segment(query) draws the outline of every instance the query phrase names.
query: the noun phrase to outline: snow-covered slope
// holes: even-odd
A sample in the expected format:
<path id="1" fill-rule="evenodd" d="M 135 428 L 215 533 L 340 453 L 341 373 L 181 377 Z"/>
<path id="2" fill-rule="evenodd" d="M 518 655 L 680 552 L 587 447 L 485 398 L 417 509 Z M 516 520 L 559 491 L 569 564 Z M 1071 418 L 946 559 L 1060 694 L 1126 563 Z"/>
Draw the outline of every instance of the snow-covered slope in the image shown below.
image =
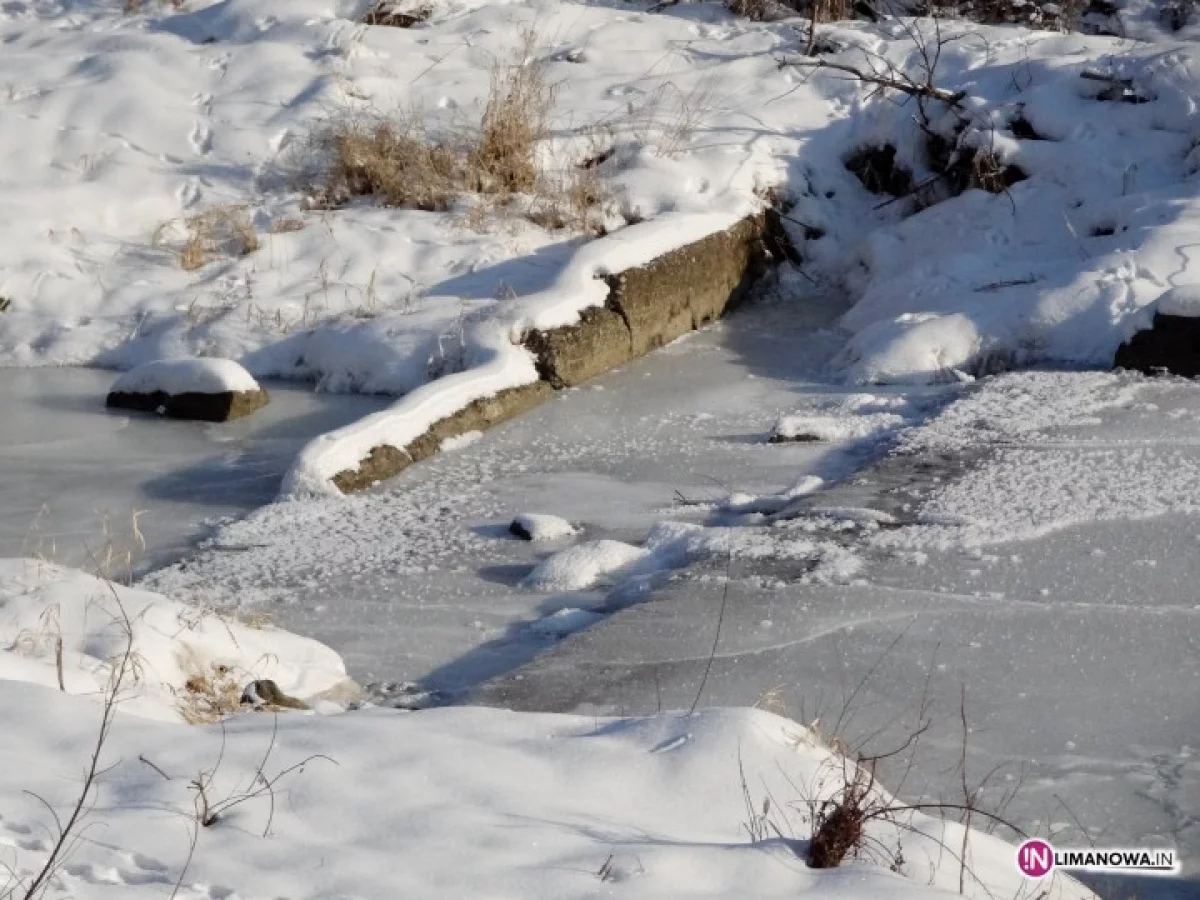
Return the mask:
<path id="1" fill-rule="evenodd" d="M 1015 865 L 1012 845 L 978 832 L 904 808 L 874 819 L 863 852 L 838 869 L 811 870 L 802 861 L 814 811 L 843 784 L 847 763 L 823 748 L 806 728 L 759 710 L 735 709 L 622 720 L 458 708 L 406 714 L 374 708 L 336 715 L 247 713 L 217 725 L 190 727 L 124 714 L 146 708 L 121 705 L 100 754 L 101 772 L 80 826 L 84 840 L 70 841 L 44 896 L 87 900 L 170 893 L 187 898 L 328 898 L 334 896 L 490 896 L 494 898 L 581 898 L 615 891 L 638 898 L 878 898 L 934 898 L 959 893 L 960 881 L 968 897 L 1017 896 L 1028 887 Z M 95 744 L 101 690 L 77 696 L 28 682 L 31 669 L 0 671 L 0 720 L 21 725 L 0 730 L 0 845 L 18 894 L 45 864 L 55 846 L 49 809 L 68 811 L 82 788 L 82 766 Z M 6 565 L 4 613 L 27 613 L 50 598 L 64 610 L 93 604 L 98 581 L 18 559 Z M 186 649 L 198 629 L 174 639 L 161 629 L 164 598 L 118 590 L 139 630 L 133 648 L 157 676 L 158 650 Z M 1048 899 L 1092 896 L 1074 882 L 1057 876 L 1038 885 Z M 113 667 L 107 635 L 92 633 L 92 668 Z M 301 639 L 266 631 L 282 656 Z M 214 816 L 200 824 L 199 784 Z M 965 846 L 970 854 L 965 872 L 956 861 Z M 74 652 L 65 659 L 74 691 Z M 304 662 L 293 653 L 281 665 Z M 877 803 L 895 803 L 881 791 Z"/>
<path id="2" fill-rule="evenodd" d="M 808 39 L 801 19 L 756 23 L 734 17 L 715 3 L 678 4 L 653 13 L 636 6 L 446 0 L 413 29 L 361 25 L 365 4 L 340 0 L 224 0 L 205 6 L 132 10 L 91 3 L 8 4 L 0 14 L 0 198 L 0 297 L 0 365 L 97 362 L 122 368 L 161 357 L 217 355 L 240 359 L 254 375 L 312 378 L 328 389 L 406 393 L 449 374 L 387 414 L 308 448 L 288 485 L 294 491 L 323 489 L 329 476 L 380 443 L 399 443 L 467 401 L 535 378 L 531 359 L 511 342 L 527 328 L 567 323 L 605 294 L 593 277 L 730 224 L 772 187 L 791 204 L 788 223 L 809 278 L 859 300 L 842 323 L 851 336 L 837 366 L 854 381 L 925 381 L 1044 361 L 1105 366 L 1123 338 L 1147 323 L 1159 293 L 1192 283 L 1190 248 L 1196 245 L 1196 27 L 1164 31 L 1155 4 L 1134 4 L 1122 20 L 1141 41 L 922 19 L 825 26 L 823 61 L 908 75 L 964 98 L 954 108 L 795 65 Z M 613 196 L 604 218 L 610 234 L 593 243 L 510 216 L 479 223 L 464 206 L 446 212 L 382 209 L 363 201 L 338 210 L 307 211 L 320 161 L 312 135 L 340 116 L 409 111 L 433 130 L 468 129 L 478 123 L 492 71 L 521 47 L 530 28 L 537 34 L 529 60 L 544 66 L 556 100 L 539 155 L 547 170 L 568 172 L 589 158 Z M 929 151 L 933 132 L 1026 177 L 999 193 L 951 191 Z M 921 191 L 900 200 L 869 193 L 844 164 L 856 151 L 887 145 Z M 184 266 L 190 239 L 214 216 L 241 237 Z"/>
<path id="3" fill-rule="evenodd" d="M 85 696 L 100 696 L 111 683 L 114 662 L 128 651 L 134 663 L 122 689 L 122 708 L 141 716 L 177 721 L 193 710 L 190 693 L 212 694 L 214 686 L 231 693 L 234 705 L 244 685 L 258 679 L 272 679 L 285 694 L 308 700 L 329 692 L 350 698 L 355 694 L 340 657 L 322 644 L 263 623 L 255 627 L 216 611 L 182 604 L 157 593 L 118 585 L 74 570 L 31 559 L 0 559 L 0 679 L 26 681 Z M 189 682 L 202 690 L 189 691 Z"/>

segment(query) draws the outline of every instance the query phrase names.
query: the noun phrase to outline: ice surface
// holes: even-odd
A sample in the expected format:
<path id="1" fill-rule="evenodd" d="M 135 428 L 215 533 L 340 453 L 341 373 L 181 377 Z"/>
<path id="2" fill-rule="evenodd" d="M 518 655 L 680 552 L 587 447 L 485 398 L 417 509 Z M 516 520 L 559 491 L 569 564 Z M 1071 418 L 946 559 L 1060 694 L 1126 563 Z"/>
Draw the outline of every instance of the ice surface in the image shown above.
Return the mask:
<path id="1" fill-rule="evenodd" d="M 531 508 L 578 524 L 577 542 L 609 540 L 640 544 L 659 519 L 704 522 L 737 489 L 767 496 L 798 482 L 810 490 L 814 479 L 835 480 L 853 469 L 863 457 L 843 454 L 841 445 L 768 444 L 766 440 L 777 417 L 808 399 L 823 405 L 831 395 L 829 387 L 813 381 L 836 347 L 837 335 L 812 330 L 839 313 L 838 303 L 816 303 L 804 309 L 763 308 L 741 312 L 710 330 L 696 334 L 490 431 L 472 445 L 428 460 L 369 493 L 341 498 L 295 500 L 271 505 L 217 531 L 211 546 L 185 565 L 154 572 L 149 581 L 174 596 L 223 597 L 249 606 L 266 605 L 285 625 L 337 647 L 358 680 L 416 681 L 429 688 L 454 692 L 519 663 L 545 646 L 529 644 L 527 625 L 564 608 L 588 609 L 629 602 L 666 572 L 656 559 L 624 597 L 609 599 L 601 590 L 563 597 L 531 591 L 520 582 L 558 546 L 515 540 L 506 531 L 515 514 Z"/>
<path id="2" fill-rule="evenodd" d="M 384 401 L 377 398 L 319 395 L 301 386 L 269 383 L 273 402 L 248 419 L 218 424 L 153 419 L 105 409 L 104 402 L 113 374 L 102 370 L 50 368 L 39 370 L 0 369 L 0 556 L 38 555 L 68 565 L 85 565 L 90 556 L 104 557 L 111 544 L 117 553 L 132 551 L 138 564 L 147 566 L 173 560 L 218 520 L 241 514 L 272 499 L 298 447 L 314 435 L 378 408 Z M 133 536 L 135 515 L 140 538 Z"/>

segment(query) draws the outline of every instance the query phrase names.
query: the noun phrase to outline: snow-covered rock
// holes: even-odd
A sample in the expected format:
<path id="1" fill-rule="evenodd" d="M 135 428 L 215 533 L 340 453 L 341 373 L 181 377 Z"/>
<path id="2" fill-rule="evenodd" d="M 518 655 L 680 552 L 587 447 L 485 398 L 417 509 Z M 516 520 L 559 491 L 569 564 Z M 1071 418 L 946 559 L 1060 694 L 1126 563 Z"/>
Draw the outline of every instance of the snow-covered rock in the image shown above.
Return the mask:
<path id="1" fill-rule="evenodd" d="M 269 397 L 249 372 L 233 360 L 209 358 L 191 358 L 152 361 L 136 367 L 120 376 L 110 390 L 106 401 L 109 407 L 154 412 L 175 418 L 221 421 L 243 417 L 266 405 Z"/>
<path id="2" fill-rule="evenodd" d="M 578 532 L 575 526 L 565 519 L 548 514 L 522 513 L 514 517 L 509 527 L 509 533 L 524 540 L 537 542 L 556 540 L 572 536 Z"/>
<path id="3" fill-rule="evenodd" d="M 877 413 L 861 415 L 845 415 L 797 414 L 780 417 L 769 440 L 774 443 L 797 442 L 838 442 L 879 437 L 891 432 L 904 425 L 907 420 L 902 416 L 890 413 Z"/>

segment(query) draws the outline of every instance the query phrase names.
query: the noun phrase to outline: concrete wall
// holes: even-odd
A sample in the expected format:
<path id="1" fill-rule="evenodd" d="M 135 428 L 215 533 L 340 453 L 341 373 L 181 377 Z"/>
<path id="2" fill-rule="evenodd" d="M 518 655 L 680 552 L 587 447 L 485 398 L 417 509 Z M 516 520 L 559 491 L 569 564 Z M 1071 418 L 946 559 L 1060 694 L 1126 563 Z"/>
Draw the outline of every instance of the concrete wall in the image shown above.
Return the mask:
<path id="1" fill-rule="evenodd" d="M 556 390 L 577 385 L 640 356 L 718 318 L 729 307 L 738 301 L 775 260 L 767 248 L 776 248 L 776 256 L 784 238 L 776 216 L 769 212 L 745 218 L 734 226 L 663 255 L 648 264 L 606 277 L 610 291 L 606 306 L 584 309 L 578 324 L 528 335 L 525 344 L 536 358 L 540 382 L 500 392 L 495 397 L 482 399 L 435 423 L 426 433 L 402 449 L 385 445 L 373 448 L 357 469 L 340 471 L 332 481 L 343 492 L 361 490 L 437 452 L 443 440 L 476 430 L 483 430 L 520 414 L 548 399 Z"/>

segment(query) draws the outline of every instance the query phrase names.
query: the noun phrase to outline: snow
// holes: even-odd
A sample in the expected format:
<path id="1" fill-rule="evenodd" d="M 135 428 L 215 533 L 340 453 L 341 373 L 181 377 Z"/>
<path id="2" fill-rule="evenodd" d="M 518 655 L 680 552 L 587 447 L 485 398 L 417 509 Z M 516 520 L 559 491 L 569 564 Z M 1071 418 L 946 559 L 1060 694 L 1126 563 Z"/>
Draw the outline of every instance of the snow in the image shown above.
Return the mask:
<path id="1" fill-rule="evenodd" d="M 721 212 L 706 214 L 666 214 L 654 221 L 634 225 L 580 247 L 549 287 L 531 295 L 508 298 L 498 313 L 465 326 L 460 342 L 464 369 L 414 390 L 389 408 L 315 440 L 299 454 L 284 483 L 283 496 L 337 492 L 330 479 L 342 470 L 354 469 L 378 446 L 405 447 L 435 423 L 477 400 L 539 380 L 533 355 L 520 342 L 530 330 L 545 330 L 575 323 L 584 309 L 604 304 L 609 290 L 602 276 L 644 264 L 662 254 L 730 227 L 759 206 L 753 198 L 733 198 L 722 204 Z"/>
<path id="2" fill-rule="evenodd" d="M 1110 367 L 1115 348 L 1158 313 L 1195 313 L 1198 23 L 1168 34 L 1155 3 L 1134 0 L 1122 16 L 1128 39 L 946 22 L 936 83 L 967 92 L 965 148 L 984 147 L 1028 176 L 1000 194 L 936 188 L 919 203 L 871 195 L 842 164 L 852 150 L 890 142 L 919 183 L 933 176 L 913 102 L 779 63 L 805 46 L 807 23 L 739 21 L 713 3 L 666 6 L 453 0 L 416 30 L 360 26 L 361 5 L 317 0 L 229 0 L 185 10 L 50 1 L 0 9 L 0 296 L 0 365 L 135 365 L 167 359 L 234 358 L 254 376 L 302 379 L 324 390 L 403 394 L 393 407 L 332 430 L 299 453 L 278 503 L 217 527 L 196 556 L 155 574 L 129 597 L 151 671 L 131 712 L 171 720 L 188 666 L 165 640 L 196 640 L 199 664 L 273 675 L 287 692 L 317 697 L 342 673 L 332 652 L 221 616 L 176 605 L 205 596 L 224 609 L 262 603 L 339 648 L 359 672 L 417 680 L 403 704 L 439 702 L 546 651 L 516 676 L 543 709 L 688 708 L 705 658 L 715 669 L 702 702 L 753 703 L 779 681 L 835 698 L 884 655 L 900 628 L 922 649 L 940 648 L 953 680 L 971 690 L 973 772 L 1016 759 L 1034 765 L 1030 794 L 1012 813 L 1029 827 L 1060 828 L 1057 801 L 1126 842 L 1170 840 L 1195 848 L 1193 710 L 1179 684 L 1195 674 L 1190 585 L 1200 480 L 1189 386 L 1097 373 L 990 374 L 1021 366 Z M 755 775 L 817 764 L 764 713 L 718 712 L 630 721 L 453 711 L 281 717 L 280 754 L 328 753 L 341 767 L 308 766 L 277 811 L 276 838 L 249 839 L 265 822 L 242 809 L 226 832 L 208 830 L 182 896 L 436 895 L 577 896 L 609 889 L 596 875 L 611 855 L 620 890 L 637 895 L 925 896 L 927 881 L 957 891 L 957 867 L 932 865 L 915 837 L 909 882 L 866 862 L 838 873 L 808 872 L 781 841 L 751 847 L 738 832 L 746 814 L 734 774 L 739 746 Z M 716 345 L 702 335 L 481 439 L 368 496 L 331 498 L 329 478 L 383 442 L 402 446 L 463 404 L 537 378 L 521 340 L 529 329 L 568 324 L 605 297 L 602 276 L 732 224 L 778 187 L 805 277 L 783 267 L 776 290 L 796 310 L 834 296 L 852 305 L 833 330 Z M 615 192 L 607 236 L 591 242 L 508 218 L 473 231 L 468 210 L 309 209 L 311 134 L 332 116 L 418 107 L 436 129 L 477 121 L 489 74 L 535 24 L 558 99 L 543 158 L 565 171 L 584 153 L 613 150 L 601 173 Z M 65 799 L 85 750 L 94 698 L 61 695 L 46 626 L 56 608 L 70 613 L 64 687 L 94 695 L 114 633 L 103 621 L 79 615 L 102 586 L 62 569 L 4 582 L 9 645 L 0 686 L 6 760 L 2 830 L 22 868 L 37 860 L 39 811 L 22 790 Z M 221 734 L 125 717 L 115 741 L 113 839 L 84 845 L 59 894 L 120 897 L 134 883 L 173 883 L 187 840 L 162 827 L 165 811 L 191 809 L 186 779 L 218 757 Z M 826 25 L 834 62 L 919 66 L 908 21 Z M 242 211 L 260 238 L 257 252 L 180 267 L 189 217 L 223 204 Z M 928 657 L 902 648 L 868 692 L 863 718 L 882 733 L 918 699 Z M 515 511 L 533 507 L 588 526 L 588 541 L 543 558 L 547 549 L 501 538 Z M 249 779 L 271 738 L 265 719 L 246 715 L 228 725 L 230 783 Z M 906 385 L 904 396 L 825 400 L 811 379 L 825 362 L 833 379 Z M 951 707 L 915 795 L 958 762 Z M 977 855 L 997 897 L 1018 893 L 1008 847 Z M 771 423 L 823 429 L 831 446 L 766 445 Z M 158 471 L 146 494 L 157 502 L 194 488 L 195 471 Z M 843 478 L 893 441 L 892 466 Z M 711 630 L 721 598 L 732 597 L 718 654 Z M 928 128 L 946 135 L 957 120 L 934 107 Z M 167 768 L 168 781 L 135 762 L 143 752 Z M 639 391 L 643 374 L 671 385 Z"/>
<path id="3" fill-rule="evenodd" d="M 976 454 L 989 450 L 967 476 L 937 487 L 918 509 L 913 526 L 879 537 L 882 545 L 921 550 L 933 546 L 978 546 L 1016 540 L 1030 540 L 1079 525 L 1112 521 L 1133 522 L 1175 514 L 1200 512 L 1200 462 L 1187 442 L 1140 445 L 1127 439 L 1112 441 L 1077 440 L 1065 448 L 1061 430 L 1070 427 L 1085 434 L 1121 413 L 1137 415 L 1139 397 L 1152 382 L 1100 373 L 1072 375 L 1030 372 L 1000 376 L 903 437 L 900 445 L 908 452 L 970 448 Z M 1142 414 L 1158 419 L 1156 406 Z"/>
<path id="4" fill-rule="evenodd" d="M 171 395 L 191 392 L 213 394 L 232 392 L 256 392 L 262 389 L 257 381 L 239 363 L 225 359 L 174 359 L 145 363 L 122 374 L 111 386 L 112 392 L 143 393 L 164 392 Z"/>
<path id="5" fill-rule="evenodd" d="M 0 676 L 5 681 L 26 681 L 49 687 L 58 687 L 58 641 L 62 641 L 61 660 L 62 686 L 67 693 L 97 697 L 109 683 L 112 662 L 129 648 L 136 661 L 135 676 L 122 708 L 139 716 L 179 721 L 189 678 L 230 679 L 240 686 L 257 679 L 273 679 L 285 694 L 308 700 L 353 690 L 339 655 L 313 640 L 279 630 L 267 623 L 255 628 L 214 610 L 186 606 L 155 593 L 100 580 L 84 573 L 32 559 L 0 559 Z"/>
<path id="6" fill-rule="evenodd" d="M 859 383 L 911 383 L 920 384 L 957 379 L 959 373 L 977 363 L 982 345 L 982 338 L 975 323 L 963 314 L 903 313 L 895 318 L 876 321 L 865 326 L 850 339 L 836 364 L 842 366 L 849 380 Z"/>
<path id="7" fill-rule="evenodd" d="M 565 608 L 533 623 L 530 627 L 531 631 L 538 637 L 553 639 L 560 639 L 572 633 L 582 630 L 595 624 L 603 618 L 602 614 L 586 610 L 574 608 Z"/>
<path id="8" fill-rule="evenodd" d="M 32 877 L 49 857 L 47 810 L 67 809 L 80 790 L 80 766 L 96 740 L 97 714 L 114 658 L 126 648 L 112 615 L 131 622 L 135 688 L 119 703 L 100 755 L 97 797 L 83 821 L 91 834 L 102 825 L 105 839 L 72 842 L 46 897 L 121 898 L 140 885 L 176 889 L 183 897 L 432 896 L 591 897 L 599 884 L 616 883 L 636 897 L 740 897 L 751 884 L 756 897 L 952 897 L 963 879 L 967 897 L 1012 896 L 1022 885 L 1011 844 L 902 807 L 869 823 L 870 847 L 837 870 L 810 870 L 800 857 L 813 824 L 803 816 L 842 786 L 847 764 L 800 724 L 751 708 L 611 719 L 458 708 L 409 713 L 373 708 L 327 714 L 243 712 L 217 725 L 180 726 L 172 714 L 185 660 L 262 666 L 252 674 L 310 691 L 340 673 L 340 661 L 330 649 L 274 628 L 257 631 L 149 593 L 105 583 L 83 573 L 28 560 L 0 561 L 4 654 L 0 659 L 0 718 L 22 724 L 0 734 L 0 794 L 5 800 L 0 837 L 17 884 Z M 769 819 L 781 837 L 748 838 L 745 789 L 757 809 L 763 797 L 787 797 L 795 806 L 776 806 Z M 66 691 L 55 690 L 45 644 L 49 627 L 63 636 Z M 576 608 L 551 617 L 541 636 L 561 636 L 588 615 Z M 1042 885 L 1054 899 L 1092 896 L 1070 879 L 1057 876 Z M 194 820 L 197 781 L 219 814 L 203 827 Z M 969 845 L 970 865 L 964 874 L 954 860 Z M 471 834 L 471 852 L 463 856 L 462 835 Z M 880 788 L 877 803 L 896 803 Z"/>
<path id="9" fill-rule="evenodd" d="M 610 576 L 644 559 L 648 555 L 646 550 L 619 541 L 602 540 L 583 543 L 558 552 L 539 563 L 525 579 L 525 585 L 534 590 L 548 592 L 579 590 L 590 587 L 603 577 Z"/>
<path id="10" fill-rule="evenodd" d="M 568 521 L 560 517 L 542 513 L 522 513 L 515 516 L 509 530 L 521 534 L 529 540 L 536 542 L 557 540 L 569 537 L 577 533 L 577 529 Z"/>
<path id="11" fill-rule="evenodd" d="M 451 452 L 467 447 L 481 439 L 483 435 L 482 431 L 474 430 L 463 433 L 463 434 L 445 439 L 439 444 L 439 449 L 443 452 Z"/>
<path id="12" fill-rule="evenodd" d="M 104 827 L 104 839 L 82 841 L 74 848 L 46 896 L 101 900 L 181 884 L 182 897 L 473 896 L 571 899 L 613 889 L 632 897 L 831 897 L 858 900 L 883 896 L 919 900 L 958 895 L 959 868 L 948 848 L 962 849 L 962 826 L 905 810 L 869 826 L 873 849 L 839 869 L 811 870 L 797 856 L 808 833 L 799 813 L 778 806 L 775 820 L 788 838 L 747 839 L 739 763 L 756 806 L 767 796 L 817 802 L 837 789 L 842 764 L 797 724 L 758 710 L 708 711 L 692 717 L 670 714 L 644 719 L 604 719 L 461 708 L 408 713 L 377 709 L 330 717 L 247 715 L 216 727 L 189 729 L 119 717 L 106 748 L 100 791 L 122 799 L 95 809 L 87 821 Z M 0 715 L 29 722 L 0 736 L 0 791 L 8 798 L 0 833 L 17 875 L 28 877 L 47 856 L 50 844 L 41 837 L 47 814 L 32 794 L 61 809 L 73 797 L 95 724 L 93 702 L 11 682 L 0 682 Z M 966 897 L 1015 896 L 1024 888 L 1010 844 L 981 832 L 970 834 Z M 308 759 L 277 783 L 275 797 L 258 796 L 228 810 L 200 833 L 188 863 L 193 797 L 187 781 L 210 771 L 212 798 L 223 799 L 252 784 L 260 766 L 268 777 Z M 1040 885 L 1055 900 L 1093 896 L 1076 883 L 1058 875 Z M 902 847 L 901 872 L 888 871 L 889 855 Z"/>
<path id="13" fill-rule="evenodd" d="M 1185 286 L 1187 287 L 1174 288 L 1163 293 L 1157 300 L 1155 306 L 1156 311 L 1165 315 L 1188 317 L 1195 317 L 1200 316 L 1200 286 Z"/>

